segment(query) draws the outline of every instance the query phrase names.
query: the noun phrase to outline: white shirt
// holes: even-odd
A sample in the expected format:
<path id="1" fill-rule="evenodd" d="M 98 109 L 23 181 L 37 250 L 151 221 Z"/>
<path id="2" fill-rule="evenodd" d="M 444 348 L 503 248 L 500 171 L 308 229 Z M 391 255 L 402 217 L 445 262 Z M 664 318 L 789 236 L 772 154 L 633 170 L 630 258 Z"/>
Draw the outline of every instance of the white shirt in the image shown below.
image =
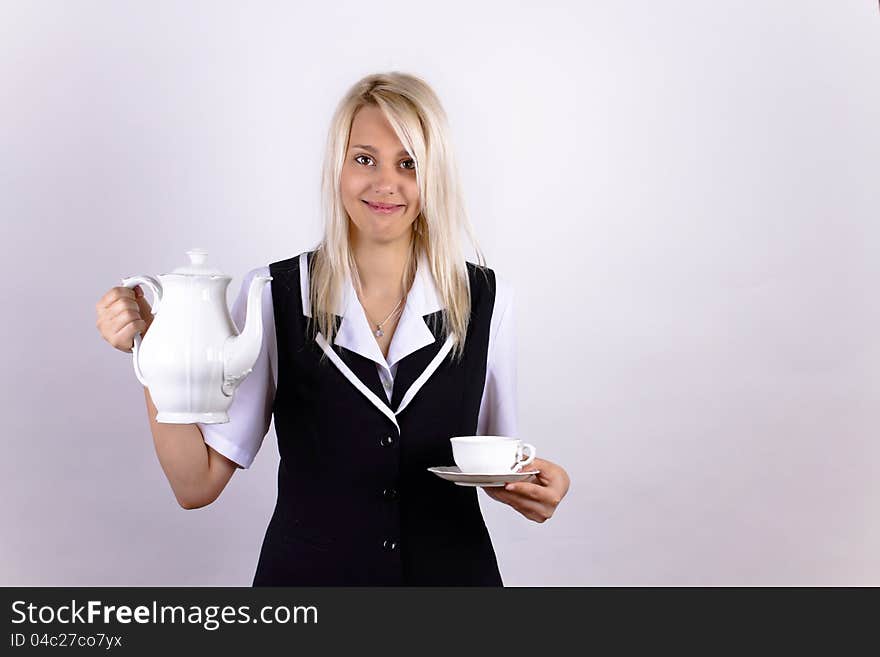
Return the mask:
<path id="1" fill-rule="evenodd" d="M 271 287 L 271 281 L 262 290 L 263 339 L 259 355 L 252 371 L 238 387 L 228 410 L 229 422 L 218 424 L 197 423 L 207 444 L 243 468 L 250 467 L 269 429 L 278 376 L 277 347 Z M 384 389 L 390 403 L 398 363 L 405 357 L 435 340 L 423 317 L 442 308 L 426 257 L 422 255 L 405 305 L 390 343 L 387 358 L 382 354 L 350 279 L 345 281 L 345 294 L 334 312 L 343 318 L 333 342 L 375 362 Z M 478 419 L 477 435 L 516 436 L 518 416 L 515 322 L 513 311 L 513 290 L 496 275 L 496 297 L 490 325 L 486 379 Z M 254 276 L 270 276 L 269 266 L 253 269 L 247 273 L 231 309 L 232 320 L 240 332 L 244 328 L 248 289 Z M 310 316 L 307 267 L 300 267 L 303 312 Z"/>

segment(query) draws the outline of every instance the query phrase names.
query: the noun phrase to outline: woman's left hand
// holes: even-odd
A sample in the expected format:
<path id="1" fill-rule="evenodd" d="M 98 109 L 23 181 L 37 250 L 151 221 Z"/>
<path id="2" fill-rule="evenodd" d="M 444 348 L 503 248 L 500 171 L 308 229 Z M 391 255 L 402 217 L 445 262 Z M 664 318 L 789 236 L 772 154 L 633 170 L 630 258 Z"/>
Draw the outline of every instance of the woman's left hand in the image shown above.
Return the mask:
<path id="1" fill-rule="evenodd" d="M 484 486 L 483 490 L 492 498 L 511 506 L 527 518 L 541 524 L 551 517 L 569 489 L 570 480 L 565 470 L 561 466 L 544 459 L 537 458 L 522 469 L 536 469 L 540 471 L 533 480 L 509 483 L 502 487 Z"/>

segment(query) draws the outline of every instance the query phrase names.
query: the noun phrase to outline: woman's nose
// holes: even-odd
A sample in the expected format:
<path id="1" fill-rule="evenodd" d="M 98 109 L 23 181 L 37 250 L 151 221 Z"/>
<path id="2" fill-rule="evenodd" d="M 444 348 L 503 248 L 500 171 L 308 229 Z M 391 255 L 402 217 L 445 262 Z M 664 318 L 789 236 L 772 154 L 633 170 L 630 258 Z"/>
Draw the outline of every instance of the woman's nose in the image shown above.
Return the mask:
<path id="1" fill-rule="evenodd" d="M 375 171 L 374 187 L 378 191 L 392 191 L 396 188 L 398 180 L 398 176 L 401 170 L 390 166 L 378 166 Z"/>
<path id="2" fill-rule="evenodd" d="M 378 180 L 374 184 L 374 191 L 377 195 L 391 193 L 394 189 L 395 185 L 390 179 L 389 174 L 380 174 Z"/>

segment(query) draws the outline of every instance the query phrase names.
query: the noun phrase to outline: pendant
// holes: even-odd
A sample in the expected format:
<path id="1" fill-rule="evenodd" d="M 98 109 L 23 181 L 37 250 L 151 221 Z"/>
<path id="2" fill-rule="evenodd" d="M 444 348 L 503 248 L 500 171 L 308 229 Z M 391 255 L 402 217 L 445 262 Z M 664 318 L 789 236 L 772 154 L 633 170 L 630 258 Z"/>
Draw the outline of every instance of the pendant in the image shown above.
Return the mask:
<path id="1" fill-rule="evenodd" d="M 384 334 L 381 328 L 378 324 L 375 332 L 375 336 L 378 337 L 382 337 Z"/>

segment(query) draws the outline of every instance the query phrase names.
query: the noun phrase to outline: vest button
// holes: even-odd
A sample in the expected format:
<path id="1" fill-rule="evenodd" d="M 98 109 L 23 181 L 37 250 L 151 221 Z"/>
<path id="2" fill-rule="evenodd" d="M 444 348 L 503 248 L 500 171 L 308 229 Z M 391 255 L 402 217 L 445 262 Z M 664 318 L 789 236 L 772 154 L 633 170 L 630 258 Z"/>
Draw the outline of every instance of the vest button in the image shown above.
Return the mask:
<path id="1" fill-rule="evenodd" d="M 395 541 L 388 539 L 383 542 L 383 548 L 387 551 L 392 551 L 396 549 L 398 545 Z"/>
<path id="2" fill-rule="evenodd" d="M 381 446 L 390 446 L 393 444 L 394 440 L 392 436 L 386 436 L 379 440 Z"/>
<path id="3" fill-rule="evenodd" d="M 384 499 L 389 500 L 394 500 L 398 499 L 398 491 L 394 488 L 387 488 L 383 490 L 383 495 Z"/>

